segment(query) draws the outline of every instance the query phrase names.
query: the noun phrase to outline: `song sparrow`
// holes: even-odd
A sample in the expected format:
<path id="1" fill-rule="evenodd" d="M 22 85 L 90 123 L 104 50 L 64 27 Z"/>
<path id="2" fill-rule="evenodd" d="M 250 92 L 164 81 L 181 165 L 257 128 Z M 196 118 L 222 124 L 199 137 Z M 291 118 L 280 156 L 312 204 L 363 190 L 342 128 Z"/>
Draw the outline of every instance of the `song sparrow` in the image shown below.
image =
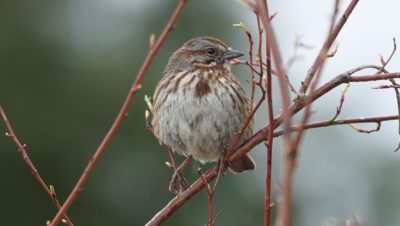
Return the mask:
<path id="1" fill-rule="evenodd" d="M 231 49 L 221 41 L 210 37 L 198 37 L 188 41 L 171 56 L 165 69 L 164 76 L 156 87 L 153 99 L 154 105 L 153 126 L 156 137 L 163 143 L 169 146 L 173 151 L 186 156 L 191 156 L 202 163 L 212 161 L 217 161 L 222 155 L 227 147 L 241 128 L 250 111 L 251 106 L 243 88 L 239 82 L 230 71 L 229 60 L 242 56 L 241 52 Z M 229 164 L 230 170 L 237 173 L 255 168 L 255 164 L 249 155 L 245 155 L 240 159 Z M 253 120 L 242 135 L 240 143 L 252 136 Z"/>

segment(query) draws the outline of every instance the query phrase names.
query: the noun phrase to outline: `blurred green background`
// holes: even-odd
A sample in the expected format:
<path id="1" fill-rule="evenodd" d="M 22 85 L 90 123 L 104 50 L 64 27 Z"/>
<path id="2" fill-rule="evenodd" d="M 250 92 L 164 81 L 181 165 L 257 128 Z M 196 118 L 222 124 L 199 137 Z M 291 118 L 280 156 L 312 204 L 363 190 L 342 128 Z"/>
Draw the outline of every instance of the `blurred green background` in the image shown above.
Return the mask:
<path id="1" fill-rule="evenodd" d="M 178 1 L 140 0 L 75 0 L 21 1 L 1 0 L 0 5 L 0 103 L 4 108 L 18 137 L 25 143 L 29 154 L 45 181 L 55 187 L 58 197 L 62 202 L 66 198 L 113 121 L 147 52 L 149 34 L 154 33 L 158 37 Z M 143 88 L 136 96 L 128 117 L 120 129 L 95 169 L 86 187 L 68 212 L 75 225 L 143 225 L 173 197 L 167 189 L 172 172 L 163 164 L 169 158 L 164 150 L 145 128 L 144 115 L 145 108 L 144 95 L 152 95 L 155 86 L 171 53 L 187 40 L 197 36 L 207 35 L 219 38 L 237 49 L 245 51 L 248 46 L 245 35 L 231 24 L 243 21 L 254 33 L 256 26 L 253 14 L 237 1 L 229 0 L 193 0 L 188 3 L 177 24 L 152 64 L 143 83 Z M 295 225 L 322 225 L 336 220 L 342 222 L 355 214 L 372 225 L 399 225 L 400 191 L 398 153 L 390 152 L 397 146 L 396 123 L 385 123 L 380 133 L 368 135 L 358 134 L 346 126 L 312 131 L 306 135 L 295 179 L 294 205 Z M 57 212 L 49 199 L 29 172 L 12 142 L 6 136 L 0 135 L 0 225 L 43 225 Z M 315 1 L 285 1 L 272 3 L 272 11 L 279 11 L 276 21 L 278 36 L 286 61 L 293 53 L 293 37 L 296 32 L 304 34 L 303 38 L 316 48 L 300 50 L 304 59 L 290 69 L 289 74 L 298 86 L 324 38 L 333 1 L 326 4 Z M 221 180 L 215 198 L 215 211 L 217 215 L 217 225 L 262 225 L 263 219 L 264 164 L 265 148 L 261 145 L 251 153 L 257 158 L 258 169 L 254 172 L 236 176 L 229 174 Z M 326 79 L 349 68 L 366 63 L 378 63 L 378 53 L 390 53 L 392 37 L 399 34 L 399 28 L 383 22 L 395 19 L 384 16 L 369 23 L 383 24 L 379 34 L 361 26 L 371 11 L 377 8 L 370 1 L 360 6 L 339 38 L 342 48 L 327 68 Z M 341 117 L 353 117 L 396 114 L 392 91 L 372 92 L 368 86 L 356 85 L 351 88 Z M 167 221 L 164 225 L 206 225 L 208 218 L 206 197 L 203 190 Z M 324 99 L 316 103 L 314 120 L 329 118 L 335 111 L 341 90 L 337 89 Z M 280 165 L 280 142 L 277 138 L 274 153 L 274 183 L 278 184 Z M 236 65 L 233 70 L 247 88 L 248 69 Z M 257 116 L 257 128 L 263 127 L 268 119 L 264 107 Z M 196 178 L 197 162 L 186 169 L 186 176 L 192 181 Z M 378 6 L 384 5 L 383 11 L 395 9 L 400 3 L 383 0 Z M 370 36 L 369 42 L 356 35 Z M 368 52 L 362 48 L 366 41 L 369 45 Z M 1 135 L 5 132 L 4 125 L 0 123 Z M 276 201 L 277 193 L 275 188 L 273 195 Z"/>

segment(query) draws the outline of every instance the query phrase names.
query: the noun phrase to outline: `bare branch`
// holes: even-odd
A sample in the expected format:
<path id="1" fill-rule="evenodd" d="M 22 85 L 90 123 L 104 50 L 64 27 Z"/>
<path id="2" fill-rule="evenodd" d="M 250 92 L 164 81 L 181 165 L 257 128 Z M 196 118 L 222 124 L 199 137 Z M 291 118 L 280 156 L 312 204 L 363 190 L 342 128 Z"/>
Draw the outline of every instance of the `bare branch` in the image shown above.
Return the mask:
<path id="1" fill-rule="evenodd" d="M 366 133 L 368 134 L 374 132 L 376 132 L 380 130 L 381 124 L 380 122 L 376 122 L 377 126 L 376 124 L 376 128 L 368 130 L 363 129 L 357 126 L 357 125 L 352 123 L 348 124 L 349 126 L 358 132 L 362 133 Z"/>
<path id="2" fill-rule="evenodd" d="M 319 128 L 334 126 L 339 125 L 351 125 L 363 123 L 375 123 L 380 126 L 381 122 L 388 121 L 398 120 L 400 116 L 396 115 L 392 115 L 394 116 L 373 117 L 361 118 L 348 119 L 340 120 L 333 121 L 329 120 L 319 122 L 311 123 L 303 126 L 305 130 Z M 281 131 L 274 132 L 273 136 L 276 137 L 283 135 L 283 130 L 279 130 Z M 291 128 L 291 131 L 296 131 L 300 129 L 300 125 L 296 125 Z M 377 128 L 374 129 L 377 131 Z M 360 132 L 362 131 L 357 131 Z"/>
<path id="3" fill-rule="evenodd" d="M 267 35 L 267 40 L 265 40 L 269 43 L 271 50 L 271 55 L 275 63 L 279 83 L 279 87 L 282 110 L 283 110 L 282 117 L 285 128 L 288 131 L 284 135 L 283 141 L 284 143 L 283 151 L 285 156 L 290 156 L 291 154 L 292 139 L 291 135 L 288 130 L 291 126 L 292 120 L 290 116 L 290 112 L 288 111 L 290 102 L 289 97 L 289 92 L 286 81 L 285 76 L 286 75 L 280 52 L 275 35 L 274 31 L 271 25 L 270 17 L 267 2 L 263 0 L 257 0 L 256 2 L 258 15 L 261 17 L 263 26 Z M 290 225 L 290 220 L 291 186 L 290 180 L 287 180 L 287 175 L 291 175 L 284 169 L 293 168 L 290 166 L 287 168 L 283 165 L 283 181 L 288 181 L 288 183 L 283 186 L 283 190 L 286 195 L 287 196 L 283 196 L 281 201 L 282 205 L 278 208 L 282 208 L 288 211 L 278 211 L 277 221 L 277 225 Z M 293 162 L 287 162 L 282 165 L 290 164 Z M 282 216 L 279 212 L 284 214 Z M 284 157 L 285 160 L 288 157 Z"/>
<path id="4" fill-rule="evenodd" d="M 249 62 L 246 62 L 248 66 L 249 66 L 251 70 L 250 69 L 251 93 L 250 98 L 251 106 L 253 107 L 254 98 L 255 90 L 255 79 L 254 72 L 255 72 L 253 64 L 253 41 L 252 36 L 247 27 L 246 27 L 242 22 L 238 24 L 234 24 L 235 27 L 240 27 L 246 35 L 249 43 L 249 53 L 248 51 L 249 57 Z"/>
<path id="5" fill-rule="evenodd" d="M 305 93 L 307 90 L 315 74 L 320 66 L 321 62 L 320 58 L 324 58 L 331 47 L 334 41 L 337 37 L 358 2 L 358 0 L 352 0 L 351 2 L 342 16 L 337 24 L 332 30 L 331 34 L 330 35 L 326 40 L 318 55 L 315 60 L 313 64 L 309 70 L 300 90 L 301 93 Z"/>
<path id="6" fill-rule="evenodd" d="M 395 78 L 400 78 L 400 73 L 389 73 L 377 75 L 370 75 L 352 76 L 353 70 L 339 75 L 316 90 L 309 95 L 303 98 L 311 101 L 315 101 L 328 92 L 341 84 L 353 82 L 364 82 L 384 80 Z M 146 225 L 147 226 L 154 226 L 159 225 L 164 222 L 182 206 L 201 190 L 204 185 L 202 179 L 199 178 L 185 191 L 178 196 L 174 197 L 165 207 L 158 211 Z M 228 162 L 232 162 L 238 159 L 248 152 L 257 145 L 268 139 L 268 133 L 269 125 L 268 125 L 257 132 L 248 140 L 228 156 Z M 295 114 L 305 107 L 305 101 L 298 101 L 291 105 L 288 110 L 290 116 Z M 204 174 L 204 176 L 208 182 L 214 179 L 218 174 L 218 169 L 215 167 Z M 274 119 L 274 129 L 280 126 L 283 121 L 283 112 Z M 361 123 L 359 119 L 349 122 L 352 123 Z M 398 119 L 398 116 L 391 116 L 390 120 Z M 336 120 L 335 123 L 339 125 L 341 120 Z M 303 129 L 309 129 L 306 125 Z M 332 124 L 332 121 L 328 122 Z"/>
<path id="7" fill-rule="evenodd" d="M 396 88 L 394 89 L 400 88 L 400 85 L 398 84 L 394 85 L 383 85 L 372 87 L 370 88 L 375 89 L 383 89 Z"/>
<path id="8" fill-rule="evenodd" d="M 210 170 L 205 173 L 203 178 L 200 178 L 195 181 L 187 190 L 179 194 L 179 196 L 174 197 L 169 203 L 156 214 L 153 217 L 150 221 L 145 224 L 145 226 L 156 226 L 160 225 L 164 222 L 177 210 L 189 200 L 197 193 L 203 188 L 204 184 L 203 179 L 204 181 L 204 177 L 208 183 L 217 176 L 218 172 L 217 168 L 215 166 L 214 168 Z"/>
<path id="9" fill-rule="evenodd" d="M 260 67 L 259 80 L 257 84 L 255 81 L 251 81 L 259 86 L 262 93 L 262 95 L 260 99 L 257 103 L 255 107 L 252 107 L 252 108 L 244 123 L 241 128 L 239 132 L 233 139 L 230 143 L 227 149 L 224 159 L 225 162 L 228 158 L 237 147 L 240 141 L 240 139 L 243 133 L 246 129 L 257 111 L 265 99 L 265 90 L 262 83 L 263 75 L 263 69 L 264 68 Z M 263 60 L 261 50 L 262 52 L 262 35 L 263 31 L 260 24 L 260 19 L 258 14 L 256 14 L 257 18 L 258 29 L 259 39 L 257 57 L 258 65 L 263 65 Z M 254 68 L 252 64 L 249 64 L 250 68 Z"/>
<path id="10" fill-rule="evenodd" d="M 209 221 L 207 225 L 208 226 L 214 226 L 215 222 L 213 215 L 213 199 L 214 193 L 211 188 L 205 177 L 202 172 L 202 170 L 200 167 L 197 171 L 205 186 L 205 190 L 207 194 L 208 202 L 209 217 Z"/>
<path id="11" fill-rule="evenodd" d="M 264 212 L 265 210 L 264 219 L 264 226 L 270 226 L 271 222 L 271 213 L 272 203 L 271 199 L 272 175 L 272 154 L 273 142 L 274 120 L 273 104 L 272 95 L 272 74 L 271 51 L 270 44 L 271 43 L 267 42 L 266 49 L 266 68 L 267 78 L 265 84 L 266 89 L 267 93 L 267 105 L 269 126 L 268 129 L 268 138 L 266 142 L 267 151 L 266 164 L 266 180 L 265 197 Z"/>
<path id="12" fill-rule="evenodd" d="M 295 114 L 304 108 L 306 103 L 310 101 L 315 101 L 328 92 L 338 86 L 345 83 L 358 82 L 367 82 L 372 81 L 387 80 L 396 78 L 400 78 L 400 72 L 396 73 L 390 73 L 375 75 L 366 75 L 352 76 L 351 73 L 355 73 L 354 70 L 351 70 L 337 76 L 333 79 L 323 85 L 307 96 L 305 96 L 303 100 L 298 101 L 291 105 L 288 110 L 291 116 Z M 254 135 L 235 151 L 232 154 L 229 158 L 229 161 L 235 161 L 249 151 L 254 147 L 260 143 L 267 139 L 268 133 L 268 125 L 254 134 Z M 283 112 L 274 119 L 274 128 L 276 128 L 282 124 L 283 120 Z"/>
<path id="13" fill-rule="evenodd" d="M 346 84 L 346 85 L 341 94 L 340 102 L 338 108 L 337 106 L 337 110 L 335 114 L 332 118 L 331 121 L 335 121 L 337 117 L 338 117 L 341 112 L 341 108 L 342 109 L 345 97 L 345 95 L 347 91 L 350 86 L 350 84 Z"/>
<path id="14" fill-rule="evenodd" d="M 154 58 L 156 54 L 164 42 L 166 38 L 172 29 L 178 17 L 182 11 L 188 0 L 180 0 L 175 10 L 163 31 L 155 44 L 149 50 L 148 54 L 139 71 L 136 76 L 136 78 L 132 85 L 116 119 L 96 151 L 90 160 L 88 164 L 80 178 L 72 191 L 63 205 L 54 218 L 50 226 L 56 226 L 61 219 L 61 218 L 73 203 L 85 185 L 91 174 L 96 164 L 102 155 L 113 138 L 116 132 L 126 117 L 135 95 L 139 91 L 141 84 L 146 72 Z"/>
<path id="15" fill-rule="evenodd" d="M 25 148 L 26 148 L 26 144 L 22 144 L 19 140 L 14 131 L 1 105 L 0 106 L 0 114 L 3 120 L 7 130 L 8 131 L 4 134 L 11 139 L 17 147 L 18 151 L 21 155 L 21 156 L 33 175 L 40 185 L 50 198 L 55 206 L 59 209 L 61 208 L 60 202 L 58 200 L 53 186 L 51 185 L 48 187 L 40 175 L 38 171 L 31 160 Z M 68 225 L 73 226 L 72 222 L 69 218 L 65 212 L 62 216 L 66 221 Z"/>
<path id="16" fill-rule="evenodd" d="M 380 60 L 382 64 L 382 65 L 381 69 L 377 72 L 375 73 L 379 74 L 383 72 L 385 72 L 385 68 L 389 63 L 394 55 L 397 49 L 397 47 L 395 38 L 393 38 L 393 48 L 391 53 L 387 61 L 384 60 L 382 55 L 380 56 Z"/>

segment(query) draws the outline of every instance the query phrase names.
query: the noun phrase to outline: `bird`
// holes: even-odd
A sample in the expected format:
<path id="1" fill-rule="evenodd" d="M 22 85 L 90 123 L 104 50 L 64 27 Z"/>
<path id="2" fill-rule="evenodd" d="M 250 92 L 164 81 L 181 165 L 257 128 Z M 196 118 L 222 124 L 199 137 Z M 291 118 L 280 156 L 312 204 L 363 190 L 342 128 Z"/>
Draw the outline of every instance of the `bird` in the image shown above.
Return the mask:
<path id="1" fill-rule="evenodd" d="M 231 48 L 223 42 L 215 38 L 206 36 L 191 39 L 187 41 L 171 55 L 165 68 L 163 76 L 156 86 L 153 97 L 153 114 L 152 123 L 154 134 L 159 141 L 171 148 L 173 152 L 196 160 L 203 164 L 209 162 L 219 161 L 234 138 L 240 131 L 252 108 L 250 101 L 238 79 L 232 74 L 230 60 L 240 57 L 245 54 Z M 248 153 L 235 161 L 227 164 L 231 172 L 238 173 L 255 169 L 255 162 Z M 254 122 L 252 118 L 247 127 L 241 135 L 239 145 L 252 136 Z"/>

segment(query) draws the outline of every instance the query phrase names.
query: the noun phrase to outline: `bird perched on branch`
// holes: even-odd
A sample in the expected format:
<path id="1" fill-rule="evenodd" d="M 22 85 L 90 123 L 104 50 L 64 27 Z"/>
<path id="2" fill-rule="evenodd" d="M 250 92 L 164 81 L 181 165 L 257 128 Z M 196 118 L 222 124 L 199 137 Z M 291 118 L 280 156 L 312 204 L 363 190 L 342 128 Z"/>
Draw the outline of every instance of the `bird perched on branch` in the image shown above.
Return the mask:
<path id="1" fill-rule="evenodd" d="M 163 143 L 167 145 L 175 152 L 182 155 L 192 157 L 202 163 L 215 161 L 219 160 L 243 125 L 251 110 L 251 104 L 242 86 L 231 72 L 229 61 L 244 54 L 232 49 L 220 40 L 210 37 L 199 37 L 190 40 L 172 54 L 165 69 L 163 77 L 156 87 L 153 99 L 154 112 L 152 124 L 155 136 Z M 229 169 L 236 173 L 255 169 L 255 164 L 251 157 L 246 154 L 236 161 L 228 163 Z M 252 135 L 254 120 L 251 120 L 241 136 L 239 141 L 239 145 Z"/>

